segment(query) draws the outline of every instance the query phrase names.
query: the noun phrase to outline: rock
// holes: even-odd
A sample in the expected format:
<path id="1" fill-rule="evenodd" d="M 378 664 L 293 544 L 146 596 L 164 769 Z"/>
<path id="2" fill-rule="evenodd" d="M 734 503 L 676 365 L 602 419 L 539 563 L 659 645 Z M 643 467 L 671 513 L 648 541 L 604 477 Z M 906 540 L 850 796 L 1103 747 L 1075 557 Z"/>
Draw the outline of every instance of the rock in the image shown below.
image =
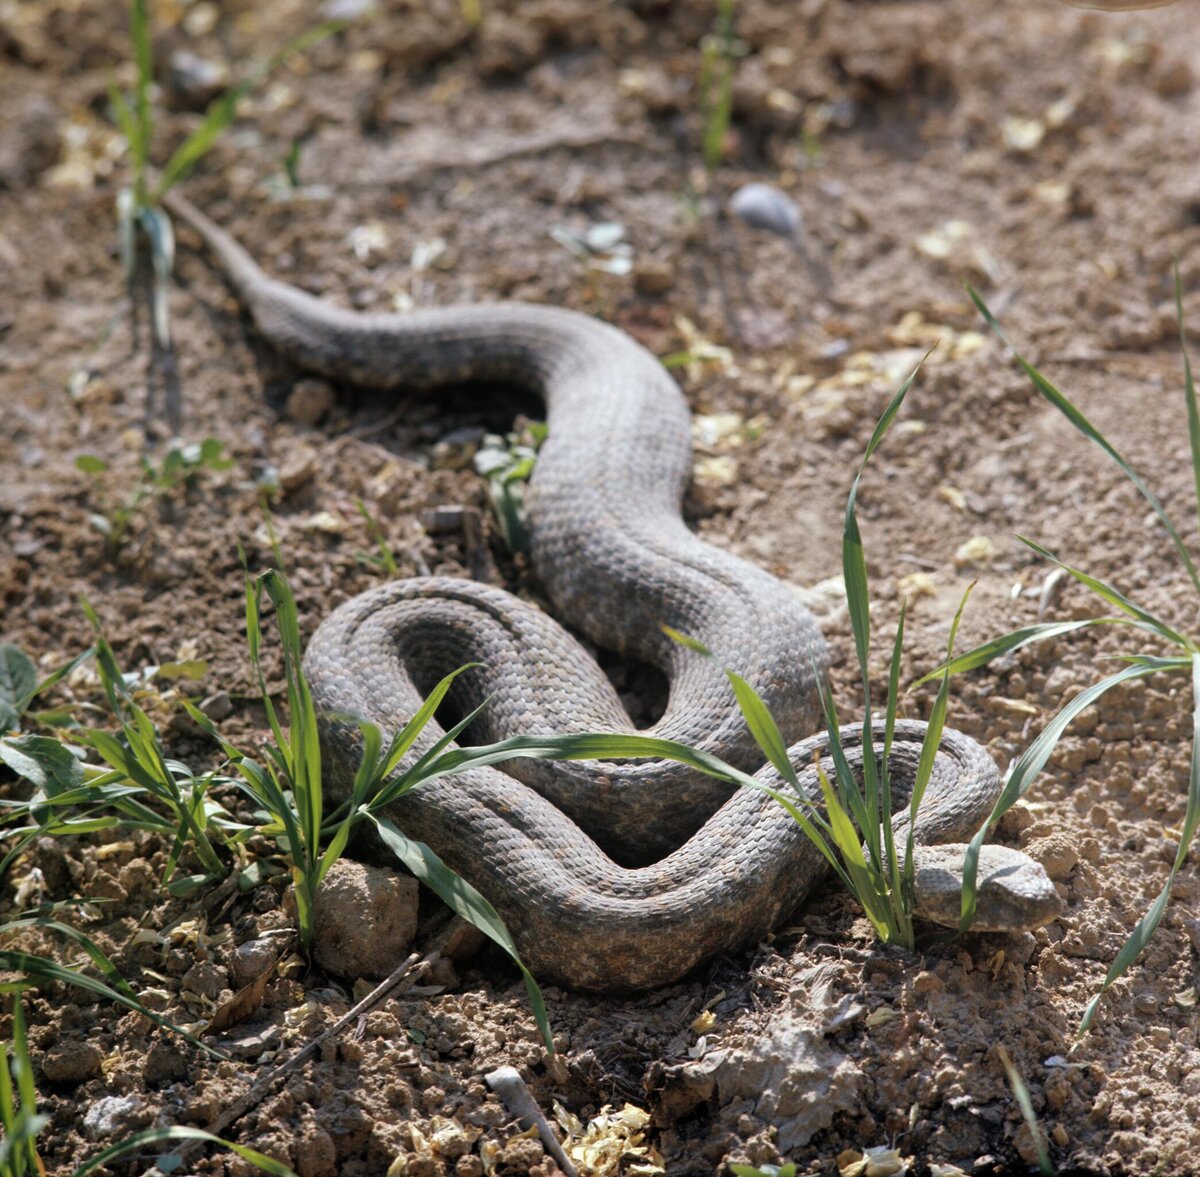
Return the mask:
<path id="1" fill-rule="evenodd" d="M 799 208 L 791 198 L 774 186 L 759 182 L 753 182 L 740 187 L 729 200 L 729 211 L 749 226 L 766 230 L 792 241 L 799 241 L 803 228 L 802 216 Z"/>
<path id="2" fill-rule="evenodd" d="M 181 106 L 191 109 L 202 109 L 229 86 L 229 71 L 225 65 L 203 57 L 187 49 L 179 49 L 170 55 L 168 71 L 168 82 L 172 95 Z"/>
<path id="3" fill-rule="evenodd" d="M 83 1134 L 92 1141 L 99 1141 L 118 1134 L 126 1135 L 140 1126 L 139 1121 L 145 1117 L 139 1115 L 144 1107 L 142 1099 L 135 1094 L 123 1097 L 106 1096 L 91 1104 L 83 1118 Z"/>
<path id="4" fill-rule="evenodd" d="M 305 425 L 316 426 L 333 407 L 336 402 L 336 396 L 333 388 L 327 381 L 313 377 L 308 377 L 296 381 L 285 403 L 285 412 L 293 420 Z"/>
<path id="5" fill-rule="evenodd" d="M 162 1037 L 153 1044 L 147 1053 L 143 1069 L 143 1076 L 146 1083 L 152 1085 L 184 1077 L 188 1074 L 189 1066 L 187 1057 L 173 1038 Z"/>
<path id="6" fill-rule="evenodd" d="M 181 986 L 184 990 L 214 999 L 222 992 L 230 987 L 229 976 L 227 970 L 209 961 L 201 961 L 191 967 L 184 975 L 181 981 Z"/>
<path id="7" fill-rule="evenodd" d="M 230 963 L 236 988 L 241 988 L 256 980 L 275 963 L 279 953 L 275 944 L 270 938 L 257 938 L 239 945 L 234 949 Z"/>
<path id="8" fill-rule="evenodd" d="M 330 1134 L 319 1124 L 310 1120 L 302 1126 L 293 1149 L 293 1163 L 299 1177 L 333 1177 L 338 1172 L 336 1149 Z"/>
<path id="9" fill-rule="evenodd" d="M 59 1043 L 47 1051 L 42 1061 L 42 1072 L 49 1082 L 79 1083 L 97 1077 L 101 1072 L 103 1054 L 94 1044 L 84 1041 L 68 1041 Z"/>
<path id="10" fill-rule="evenodd" d="M 660 296 L 670 291 L 673 287 L 675 279 L 674 268 L 668 261 L 657 259 L 639 260 L 635 265 L 633 274 L 635 287 L 639 293 L 652 296 Z"/>
<path id="11" fill-rule="evenodd" d="M 317 474 L 317 453 L 308 445 L 297 445 L 290 450 L 279 467 L 278 480 L 280 488 L 286 493 L 293 493 L 309 484 Z"/>
<path id="12" fill-rule="evenodd" d="M 412 877 L 342 859 L 332 866 L 317 894 L 314 917 L 314 960 L 330 974 L 350 979 L 362 977 L 385 979 L 404 957 L 417 929 L 418 884 Z"/>
<path id="13" fill-rule="evenodd" d="M 216 723 L 227 718 L 234 711 L 229 692 L 222 690 L 204 698 L 199 705 L 199 710 Z"/>
<path id="14" fill-rule="evenodd" d="M 1069 875 L 1078 861 L 1078 850 L 1070 835 L 1063 833 L 1056 833 L 1032 841 L 1023 848 L 1026 853 L 1041 865 L 1052 880 L 1062 881 Z"/>

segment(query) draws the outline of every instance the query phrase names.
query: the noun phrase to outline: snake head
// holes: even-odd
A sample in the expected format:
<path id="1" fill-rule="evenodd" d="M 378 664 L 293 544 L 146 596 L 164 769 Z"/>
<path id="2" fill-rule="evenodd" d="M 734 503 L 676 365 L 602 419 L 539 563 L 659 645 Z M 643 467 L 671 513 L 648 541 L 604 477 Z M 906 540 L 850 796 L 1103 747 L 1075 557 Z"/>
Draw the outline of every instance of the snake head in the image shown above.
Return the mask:
<path id="1" fill-rule="evenodd" d="M 1013 932 L 1031 931 L 1055 919 L 1062 911 L 1062 900 L 1044 868 L 1022 852 L 1002 846 L 986 845 L 981 848 L 978 866 L 976 916 L 971 926 L 974 931 Z M 945 927 L 957 928 L 960 920 L 963 867 L 967 845 L 918 846 L 914 850 L 914 912 L 921 918 Z"/>

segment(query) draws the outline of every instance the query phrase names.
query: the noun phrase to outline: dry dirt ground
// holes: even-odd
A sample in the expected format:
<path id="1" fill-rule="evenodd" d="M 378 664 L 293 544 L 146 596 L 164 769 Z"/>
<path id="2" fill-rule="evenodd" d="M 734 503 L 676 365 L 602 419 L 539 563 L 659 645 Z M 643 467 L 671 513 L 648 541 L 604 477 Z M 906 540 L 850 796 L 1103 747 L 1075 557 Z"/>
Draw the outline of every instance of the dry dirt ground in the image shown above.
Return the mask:
<path id="1" fill-rule="evenodd" d="M 910 597 L 908 670 L 935 665 L 960 593 L 976 578 L 962 639 L 971 644 L 1034 619 L 1050 567 L 1016 540 L 1023 532 L 1192 629 L 1197 598 L 1151 514 L 1117 469 L 1040 400 L 970 307 L 962 282 L 977 284 L 1025 350 L 1144 471 L 1189 538 L 1192 489 L 1170 269 L 1178 261 L 1187 316 L 1200 325 L 1200 29 L 1194 4 L 1109 16 L 1038 0 L 737 1 L 741 56 L 724 162 L 711 178 L 701 168 L 698 76 L 715 9 L 704 0 L 483 0 L 483 27 L 472 31 L 455 0 L 387 1 L 378 13 L 274 75 L 185 188 L 274 273 L 346 306 L 377 309 L 515 297 L 571 306 L 608 318 L 661 355 L 688 350 L 708 357 L 678 371 L 700 425 L 688 520 L 706 537 L 810 589 L 839 572 L 840 515 L 856 461 L 888 396 L 929 343 L 938 345 L 862 489 L 862 514 L 881 634 Z M 844 1151 L 893 1143 L 921 1171 L 1024 1172 L 1036 1155 L 999 1059 L 1004 1048 L 1025 1080 L 1061 1171 L 1180 1175 L 1200 1169 L 1200 1063 L 1196 1009 L 1200 885 L 1193 851 L 1156 938 L 1079 1041 L 1077 1023 L 1121 942 L 1164 882 L 1186 801 L 1191 702 L 1185 679 L 1164 677 L 1118 692 L 1080 719 L 1000 837 L 1045 861 L 1066 900 L 1063 917 L 1034 935 L 966 937 L 916 958 L 878 947 L 851 901 L 831 889 L 756 952 L 717 960 L 667 990 L 619 1000 L 546 992 L 561 1062 L 548 1066 L 515 971 L 484 951 L 384 1004 L 230 1129 L 307 1176 L 557 1173 L 480 1081 L 493 1066 L 517 1065 L 544 1108 L 556 1100 L 585 1122 L 607 1104 L 648 1110 L 648 1139 L 670 1175 L 722 1173 L 729 1159 L 833 1173 Z M 88 643 L 84 595 L 129 669 L 185 657 L 209 664 L 192 693 L 224 712 L 229 733 L 252 742 L 265 728 L 245 652 L 239 541 L 256 569 L 270 558 L 255 483 L 273 466 L 284 482 L 272 508 L 308 635 L 333 606 L 380 580 L 356 497 L 380 519 L 403 576 L 433 571 L 537 590 L 526 567 L 506 556 L 469 455 L 482 429 L 504 429 L 520 404 L 509 397 L 384 398 L 299 377 L 263 349 L 185 230 L 171 299 L 182 386 L 180 437 L 221 439 L 234 463 L 184 496 L 147 502 L 115 557 L 88 518 L 134 485 L 141 454 L 160 459 L 172 426 L 130 345 L 111 210 L 128 162 L 106 114 L 109 77 L 129 83 L 124 7 L 92 0 L 0 3 L 0 462 L 0 635 L 52 667 Z M 49 1172 L 63 1172 L 100 1148 L 104 1111 L 117 1134 L 158 1122 L 205 1125 L 267 1063 L 343 1014 L 362 984 L 294 967 L 273 980 L 256 1015 L 218 1037 L 237 1051 L 217 1065 L 109 1006 L 65 989 L 28 997 Z M 107 899 L 77 916 L 137 988 L 175 1019 L 196 1024 L 229 994 L 232 947 L 287 925 L 279 877 L 210 911 L 199 898 L 165 901 L 156 883 L 167 847 L 147 836 L 42 844 L 3 880 L 10 913 L 39 897 L 16 885 L 40 868 L 47 899 Z M 951 720 L 1007 764 L 1057 707 L 1135 639 L 1087 630 L 957 680 Z M 195 64 L 167 75 L 172 53 L 187 49 L 219 71 L 263 56 L 314 18 L 307 4 L 154 3 L 164 119 L 160 151 L 194 124 L 210 81 Z M 732 188 L 752 178 L 778 183 L 804 210 L 806 261 L 785 241 L 718 216 Z M 630 275 L 591 271 L 549 234 L 617 221 L 634 251 Z M 817 594 L 840 701 L 856 703 L 845 601 L 827 584 Z M 212 766 L 213 748 L 172 714 L 169 689 L 161 706 L 171 755 Z M 1049 618 L 1089 616 L 1095 600 L 1068 586 L 1049 603 Z M 97 704 L 95 680 L 81 674 L 57 700 Z M 100 483 L 75 470 L 78 454 L 101 455 L 113 469 Z M 245 1166 L 213 1153 L 190 1171 L 242 1173 Z M 287 187 L 283 160 L 297 142 L 301 188 Z M 425 512 L 466 507 L 448 531 Z M 923 716 L 931 697 L 918 691 L 905 709 Z"/>

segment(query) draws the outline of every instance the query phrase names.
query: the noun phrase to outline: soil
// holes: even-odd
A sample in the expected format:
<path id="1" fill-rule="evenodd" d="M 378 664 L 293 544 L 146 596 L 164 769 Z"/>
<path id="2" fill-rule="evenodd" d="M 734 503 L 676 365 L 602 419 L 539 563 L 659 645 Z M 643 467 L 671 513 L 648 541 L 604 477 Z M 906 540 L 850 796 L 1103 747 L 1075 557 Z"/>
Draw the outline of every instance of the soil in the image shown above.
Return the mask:
<path id="1" fill-rule="evenodd" d="M 959 638 L 962 648 L 1035 620 L 1094 616 L 1099 604 L 1016 539 L 1025 534 L 1191 630 L 1197 594 L 1146 504 L 1112 463 L 1039 398 L 968 302 L 962 283 L 977 285 L 1012 337 L 1145 474 L 1189 540 L 1192 490 L 1171 268 L 1178 264 L 1186 318 L 1200 324 L 1199 26 L 1190 3 L 1128 15 L 1084 12 L 1043 0 L 739 1 L 735 105 L 720 167 L 701 166 L 700 46 L 717 19 L 708 0 L 485 0 L 478 30 L 455 1 L 394 2 L 275 73 L 184 187 L 275 274 L 341 304 L 366 310 L 514 297 L 571 306 L 608 318 L 660 354 L 693 353 L 678 374 L 697 416 L 697 464 L 687 517 L 700 533 L 811 592 L 832 648 L 834 689 L 847 715 L 859 702 L 844 598 L 836 588 L 844 498 L 872 427 L 902 377 L 936 343 L 903 414 L 866 475 L 860 503 L 882 649 L 908 596 L 907 669 L 914 677 L 938 664 L 960 594 L 976 581 Z M 386 1000 L 228 1130 L 303 1174 L 554 1174 L 557 1169 L 482 1083 L 494 1066 L 518 1066 L 544 1109 L 556 1100 L 582 1121 L 627 1102 L 650 1113 L 646 1137 L 671 1175 L 724 1173 L 730 1160 L 834 1173 L 852 1151 L 891 1144 L 921 1172 L 1025 1172 L 1037 1155 L 1001 1061 L 1012 1057 L 1061 1172 L 1187 1174 L 1200 1165 L 1200 1052 L 1196 1012 L 1200 879 L 1193 850 L 1150 947 L 1103 1001 L 1094 1031 L 1077 1038 L 1080 1017 L 1125 938 L 1165 883 L 1189 788 L 1190 693 L 1177 675 L 1115 690 L 1079 719 L 998 837 L 1044 861 L 1066 901 L 1062 918 L 1028 936 L 969 935 L 916 956 L 878 945 L 852 901 L 831 887 L 753 953 L 718 959 L 669 989 L 617 1000 L 546 991 L 559 1054 L 547 1059 L 514 969 L 485 950 Z M 109 77 L 131 83 L 124 13 L 94 0 L 28 0 L 0 5 L 0 379 L 7 423 L 0 439 L 0 633 L 49 669 L 89 643 L 85 596 L 126 669 L 202 658 L 205 677 L 149 693 L 173 756 L 203 769 L 215 753 L 172 700 L 182 689 L 221 713 L 229 737 L 252 744 L 266 729 L 245 646 L 239 542 L 256 570 L 271 560 L 259 485 L 278 480 L 272 511 L 307 636 L 333 607 L 381 578 L 356 498 L 380 520 L 400 573 L 475 576 L 536 593 L 528 567 L 506 554 L 470 456 L 482 429 L 503 431 L 528 403 L 505 392 L 454 391 L 435 399 L 380 397 L 297 374 L 264 349 L 185 230 L 170 299 L 182 397 L 174 406 L 151 394 L 123 296 L 112 207 L 129 162 L 106 114 Z M 66 1173 L 117 1135 L 156 1123 L 205 1125 L 266 1067 L 331 1024 L 369 987 L 285 959 L 251 1017 L 211 1038 L 234 1054 L 218 1063 L 117 1008 L 65 987 L 27 994 L 49 1172 Z M 233 947 L 289 930 L 282 875 L 231 898 L 168 898 L 157 884 L 169 847 L 152 835 L 39 842 L 4 879 L 8 911 L 85 896 L 72 918 L 106 949 L 139 993 L 174 1020 L 201 1026 L 229 996 Z M 1007 764 L 1072 693 L 1112 669 L 1103 657 L 1157 646 L 1111 626 L 1033 646 L 955 682 L 951 720 Z M 310 5 L 168 1 L 154 6 L 162 118 L 156 160 L 194 125 L 222 69 L 263 57 L 314 18 Z M 135 486 L 141 456 L 160 461 L 171 437 L 220 439 L 234 464 L 141 505 L 115 555 L 91 521 Z M 721 214 L 733 189 L 755 178 L 780 186 L 803 210 L 802 248 Z M 619 222 L 634 260 L 628 275 L 590 269 L 549 234 Z M 102 695 L 84 668 L 54 696 L 97 723 Z M 247 1173 L 245 1163 L 215 1152 L 189 1162 L 193 1173 Z M 636 668 L 612 664 L 619 686 L 652 706 Z M 74 468 L 81 453 L 111 464 L 99 479 Z M 288 186 L 283 160 L 298 143 L 300 188 Z M 907 695 L 906 712 L 927 715 L 930 693 Z M 440 916 L 426 895 L 418 943 Z M 144 1172 L 146 1157 L 104 1171 Z"/>

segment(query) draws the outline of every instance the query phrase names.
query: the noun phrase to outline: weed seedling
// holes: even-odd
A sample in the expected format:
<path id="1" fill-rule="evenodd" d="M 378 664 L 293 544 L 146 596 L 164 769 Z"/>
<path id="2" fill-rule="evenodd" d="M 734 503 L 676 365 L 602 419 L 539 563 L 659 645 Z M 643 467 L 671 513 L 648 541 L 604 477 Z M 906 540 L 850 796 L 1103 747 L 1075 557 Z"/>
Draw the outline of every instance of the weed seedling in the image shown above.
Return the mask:
<path id="1" fill-rule="evenodd" d="M 360 497 L 356 501 L 357 509 L 364 520 L 368 536 L 377 548 L 374 554 L 362 553 L 356 554 L 356 560 L 360 563 L 376 567 L 393 579 L 398 573 L 398 567 L 392 550 L 382 526 Z"/>
<path id="2" fill-rule="evenodd" d="M 121 255 L 136 337 L 141 306 L 149 309 L 152 346 L 149 375 L 161 374 L 166 386 L 168 410 L 177 414 L 176 377 L 167 298 L 174 261 L 174 234 L 171 221 L 161 204 L 162 198 L 213 146 L 235 117 L 241 100 L 281 63 L 347 25 L 345 21 L 327 21 L 288 41 L 277 53 L 251 70 L 243 80 L 213 101 L 200 124 L 172 154 L 156 177 L 151 172 L 151 150 L 155 128 L 153 54 L 149 0 L 132 0 L 130 7 L 130 33 L 136 77 L 133 95 L 126 95 L 110 83 L 109 95 L 114 114 L 128 145 L 133 182 L 117 194 L 117 212 Z M 171 419 L 172 428 L 178 428 L 178 420 Z"/>
<path id="3" fill-rule="evenodd" d="M 105 487 L 102 491 L 102 509 L 88 516 L 92 525 L 105 536 L 107 552 L 111 558 L 118 553 L 126 540 L 131 525 L 148 500 L 155 499 L 169 507 L 178 491 L 190 494 L 196 489 L 201 473 L 228 470 L 234 462 L 223 455 L 223 444 L 213 437 L 202 442 L 172 447 L 158 466 L 142 456 L 139 480 L 131 490 L 121 494 L 114 488 Z M 104 485 L 110 472 L 109 464 L 97 456 L 84 454 L 75 459 L 76 468 L 94 479 L 99 487 Z"/>
<path id="4" fill-rule="evenodd" d="M 736 37 L 734 30 L 735 0 L 717 0 L 717 14 L 713 32 L 704 38 L 701 47 L 701 68 L 698 89 L 703 126 L 701 150 L 704 167 L 711 177 L 724 158 L 726 137 L 730 126 L 732 110 L 733 87 L 738 59 L 746 53 L 746 45 Z"/>
<path id="5" fill-rule="evenodd" d="M 512 552 L 528 552 L 530 544 L 530 534 L 525 511 L 525 488 L 532 474 L 538 450 L 548 435 L 548 426 L 542 422 L 527 421 L 515 431 L 503 436 L 487 434 L 474 459 L 475 469 L 487 479 L 490 498 L 505 542 Z"/>
<path id="6" fill-rule="evenodd" d="M 71 722 L 71 708 L 61 708 L 30 710 L 33 703 L 95 653 L 95 646 L 90 647 L 67 663 L 40 679 L 34 661 L 18 647 L 9 643 L 0 643 L 0 737 L 20 730 L 26 720 L 48 726 L 57 726 Z"/>
<path id="7" fill-rule="evenodd" d="M 892 647 L 881 746 L 877 747 L 869 670 L 870 636 L 870 598 L 865 554 L 857 517 L 857 492 L 868 462 L 889 429 L 918 373 L 914 371 L 895 394 L 876 426 L 851 487 L 845 512 L 842 555 L 848 607 L 864 697 L 861 782 L 852 770 L 830 689 L 825 687 L 822 698 L 834 771 L 832 781 L 818 761 L 816 768 L 821 794 L 819 805 L 807 795 L 788 756 L 786 744 L 763 700 L 739 673 L 724 670 L 749 728 L 765 756 L 790 788 L 787 794 L 767 789 L 788 811 L 864 910 L 879 939 L 911 950 L 916 946 L 913 925 L 913 832 L 922 798 L 931 777 L 947 714 L 949 676 L 944 674 L 926 729 L 910 798 L 907 840 L 902 854 L 897 853 L 893 828 L 893 800 L 889 766 L 897 713 L 905 614 L 902 607 Z M 699 642 L 668 629 L 668 635 L 693 650 L 711 659 L 712 653 Z M 968 594 L 964 594 L 950 629 L 949 646 L 951 653 Z"/>

